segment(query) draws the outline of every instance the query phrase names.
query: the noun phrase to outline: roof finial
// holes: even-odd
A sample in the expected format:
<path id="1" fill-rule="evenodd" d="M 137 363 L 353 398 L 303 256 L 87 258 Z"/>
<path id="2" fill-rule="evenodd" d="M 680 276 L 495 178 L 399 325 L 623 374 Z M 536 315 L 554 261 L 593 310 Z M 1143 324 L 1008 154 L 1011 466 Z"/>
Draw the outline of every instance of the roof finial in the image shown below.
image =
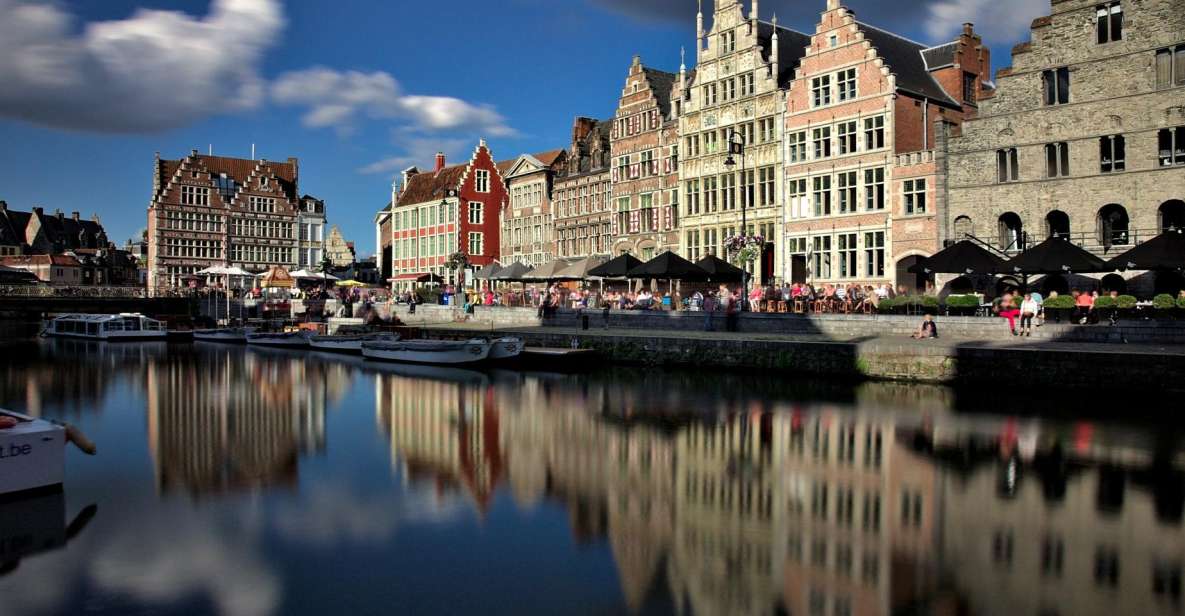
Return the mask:
<path id="1" fill-rule="evenodd" d="M 681 46 L 680 53 L 680 71 L 682 72 L 686 70 L 685 61 L 685 47 Z"/>

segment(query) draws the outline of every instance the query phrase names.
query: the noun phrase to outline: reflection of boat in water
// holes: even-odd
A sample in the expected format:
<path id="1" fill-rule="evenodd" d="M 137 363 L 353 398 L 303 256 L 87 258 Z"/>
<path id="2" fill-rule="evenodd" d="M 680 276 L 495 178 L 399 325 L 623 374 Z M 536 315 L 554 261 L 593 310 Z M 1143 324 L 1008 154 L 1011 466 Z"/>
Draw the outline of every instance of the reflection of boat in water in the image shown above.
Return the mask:
<path id="1" fill-rule="evenodd" d="M 97 513 L 97 507 L 93 504 L 83 509 L 70 524 L 66 525 L 65 502 L 64 494 L 60 488 L 27 493 L 0 501 L 0 577 L 16 570 L 22 558 L 52 551 L 65 547 L 68 541 L 80 533 Z"/>
<path id="2" fill-rule="evenodd" d="M 386 342 L 391 343 L 400 341 L 400 334 L 390 333 L 378 333 L 373 334 L 315 335 L 308 338 L 309 346 L 316 350 L 344 353 L 360 353 L 364 342 Z"/>
<path id="3" fill-rule="evenodd" d="M 193 337 L 195 341 L 217 342 L 230 343 L 245 343 L 249 334 L 254 333 L 255 328 L 221 328 L 219 329 L 214 329 L 194 330 Z"/>
<path id="4" fill-rule="evenodd" d="M 62 484 L 65 455 L 66 430 L 63 426 L 0 409 L 0 418 L 7 424 L 16 424 L 0 430 L 0 495 L 18 493 Z"/>
<path id="5" fill-rule="evenodd" d="M 136 313 L 124 313 L 120 314 L 72 314 L 56 317 L 47 323 L 44 332 L 47 336 L 91 339 L 109 341 L 164 340 L 168 333 L 163 323 Z"/>
<path id="6" fill-rule="evenodd" d="M 369 359 L 408 363 L 443 365 L 471 364 L 486 360 L 489 356 L 492 343 L 481 340 L 457 341 L 417 340 L 389 343 L 362 343 L 362 354 Z"/>
<path id="7" fill-rule="evenodd" d="M 383 374 L 389 374 L 408 378 L 467 384 L 477 386 L 483 386 L 487 384 L 487 377 L 484 373 L 470 369 L 433 365 L 387 362 L 368 362 L 366 367 Z"/>
<path id="8" fill-rule="evenodd" d="M 251 333 L 246 335 L 246 340 L 249 345 L 288 348 L 307 348 L 309 345 L 309 338 L 310 334 L 307 332 L 291 332 L 289 333 Z"/>

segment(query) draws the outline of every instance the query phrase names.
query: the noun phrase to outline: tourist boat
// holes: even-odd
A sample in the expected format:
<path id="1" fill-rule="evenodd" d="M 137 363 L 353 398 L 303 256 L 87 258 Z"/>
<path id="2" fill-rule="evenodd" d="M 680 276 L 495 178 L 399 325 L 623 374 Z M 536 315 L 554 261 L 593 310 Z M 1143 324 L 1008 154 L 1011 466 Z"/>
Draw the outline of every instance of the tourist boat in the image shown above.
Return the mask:
<path id="1" fill-rule="evenodd" d="M 146 317 L 138 313 L 123 313 L 121 314 L 72 314 L 59 316 L 49 321 L 43 331 L 46 336 L 77 338 L 112 341 L 123 340 L 165 340 L 168 334 L 167 330 L 162 322 Z"/>
<path id="2" fill-rule="evenodd" d="M 309 340 L 310 332 L 304 332 L 274 333 L 251 333 L 247 335 L 247 344 L 254 346 L 260 346 L 290 348 L 307 348 L 309 345 Z"/>
<path id="3" fill-rule="evenodd" d="M 362 344 L 362 355 L 369 359 L 421 364 L 452 365 L 478 363 L 488 358 L 493 343 L 476 339 L 467 341 L 450 341 L 422 340 L 394 342 L 366 342 Z"/>
<path id="4" fill-rule="evenodd" d="M 66 437 L 66 428 L 57 424 L 0 409 L 0 419 L 4 419 L 4 425 L 10 424 L 15 420 L 14 426 L 0 430 L 0 495 L 22 492 L 60 485 L 63 479 Z"/>
<path id="5" fill-rule="evenodd" d="M 360 353 L 364 342 L 384 342 L 391 343 L 400 341 L 399 333 L 373 333 L 366 334 L 313 335 L 309 338 L 308 343 L 314 350 L 348 353 Z"/>
<path id="6" fill-rule="evenodd" d="M 503 337 L 492 342 L 492 346 L 488 357 L 491 360 L 506 360 L 516 358 L 522 353 L 524 346 L 523 339 L 515 337 Z"/>
<path id="7" fill-rule="evenodd" d="M 212 329 L 194 330 L 193 337 L 195 341 L 234 343 L 245 343 L 249 334 L 254 333 L 255 328 L 222 328 L 218 329 Z"/>

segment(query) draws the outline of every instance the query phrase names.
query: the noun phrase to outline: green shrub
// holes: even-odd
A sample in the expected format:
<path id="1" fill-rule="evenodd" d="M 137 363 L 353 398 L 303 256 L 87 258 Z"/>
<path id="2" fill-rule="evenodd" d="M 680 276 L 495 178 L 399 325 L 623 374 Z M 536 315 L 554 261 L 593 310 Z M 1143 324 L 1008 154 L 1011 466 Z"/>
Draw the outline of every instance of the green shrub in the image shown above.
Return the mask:
<path id="1" fill-rule="evenodd" d="M 980 300 L 978 296 L 972 295 L 951 295 L 946 298 L 946 304 L 948 308 L 959 309 L 978 308 L 980 304 Z"/>
<path id="2" fill-rule="evenodd" d="M 1094 307 L 1097 310 L 1108 310 L 1118 308 L 1118 300 L 1109 296 L 1102 296 L 1095 300 Z"/>
<path id="3" fill-rule="evenodd" d="M 878 312 L 883 313 L 892 313 L 899 304 L 897 299 L 893 298 L 883 298 L 877 303 Z"/>
<path id="4" fill-rule="evenodd" d="M 926 295 L 920 297 L 920 305 L 927 308 L 936 308 L 940 305 L 939 299 L 935 296 Z"/>
<path id="5" fill-rule="evenodd" d="M 1073 297 L 1066 295 L 1060 295 L 1057 297 L 1052 297 L 1045 300 L 1043 304 L 1045 309 L 1071 309 L 1075 308 L 1075 302 Z"/>
<path id="6" fill-rule="evenodd" d="M 1158 310 L 1170 310 L 1177 306 L 1177 302 L 1171 295 L 1165 294 L 1161 294 L 1154 297 L 1153 303 L 1154 308 Z"/>
<path id="7" fill-rule="evenodd" d="M 1185 297 L 1180 297 L 1176 300 L 1176 304 L 1179 309 L 1181 309 L 1185 310 Z"/>
<path id="8" fill-rule="evenodd" d="M 1135 308 L 1138 302 L 1136 297 L 1129 295 L 1120 295 L 1117 299 L 1117 304 L 1119 309 L 1129 310 Z"/>

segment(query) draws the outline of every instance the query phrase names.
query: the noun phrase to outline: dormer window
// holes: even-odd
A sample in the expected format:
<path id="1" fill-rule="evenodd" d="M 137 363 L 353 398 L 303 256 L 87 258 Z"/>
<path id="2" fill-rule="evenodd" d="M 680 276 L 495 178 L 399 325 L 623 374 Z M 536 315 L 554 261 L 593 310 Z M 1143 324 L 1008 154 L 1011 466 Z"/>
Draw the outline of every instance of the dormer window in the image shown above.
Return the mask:
<path id="1" fill-rule="evenodd" d="M 264 176 L 260 178 L 259 184 L 261 188 L 265 188 L 268 187 L 268 182 L 269 178 L 265 176 Z"/>
<path id="2" fill-rule="evenodd" d="M 838 46 L 838 36 L 834 34 L 829 37 L 829 47 L 833 48 Z"/>

